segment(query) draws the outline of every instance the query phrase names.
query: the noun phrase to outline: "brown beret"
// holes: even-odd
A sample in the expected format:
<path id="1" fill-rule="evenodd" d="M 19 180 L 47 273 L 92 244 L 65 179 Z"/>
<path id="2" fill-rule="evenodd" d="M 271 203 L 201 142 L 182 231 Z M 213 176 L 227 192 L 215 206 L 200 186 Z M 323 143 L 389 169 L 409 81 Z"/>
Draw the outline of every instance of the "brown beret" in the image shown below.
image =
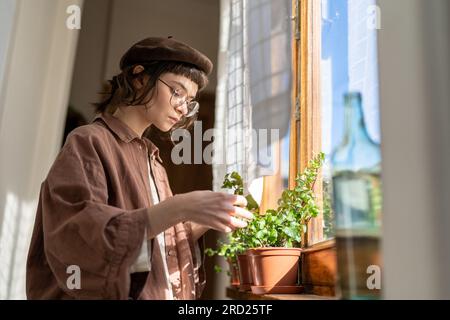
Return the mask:
<path id="1" fill-rule="evenodd" d="M 122 70 L 126 67 L 136 64 L 154 61 L 176 61 L 188 63 L 194 65 L 208 75 L 212 72 L 213 65 L 209 58 L 197 50 L 182 42 L 174 40 L 172 37 L 165 38 L 159 37 L 150 37 L 136 43 L 122 56 L 120 63 L 120 67 Z"/>

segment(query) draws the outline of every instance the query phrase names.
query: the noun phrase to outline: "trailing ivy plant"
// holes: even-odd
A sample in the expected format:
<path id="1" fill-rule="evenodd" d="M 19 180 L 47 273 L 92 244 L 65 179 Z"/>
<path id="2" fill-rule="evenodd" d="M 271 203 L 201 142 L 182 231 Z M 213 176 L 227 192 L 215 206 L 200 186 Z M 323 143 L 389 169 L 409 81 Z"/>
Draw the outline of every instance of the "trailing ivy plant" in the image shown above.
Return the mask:
<path id="1" fill-rule="evenodd" d="M 245 252 L 249 248 L 249 244 L 246 240 L 248 237 L 248 226 L 245 228 L 238 229 L 228 234 L 227 239 L 227 243 L 219 240 L 217 244 L 217 249 L 208 248 L 204 250 L 208 256 L 212 256 L 216 255 L 221 256 L 231 263 L 236 266 L 237 262 L 237 255 Z M 222 187 L 223 188 L 231 190 L 236 195 L 243 195 L 244 191 L 242 178 L 236 171 L 225 175 Z M 245 197 L 247 201 L 246 209 L 252 212 L 256 216 L 259 214 L 259 206 L 252 196 L 250 194 Z M 222 271 L 220 267 L 216 265 L 215 269 L 217 273 Z"/>
<path id="2" fill-rule="evenodd" d="M 235 264 L 237 255 L 250 248 L 267 247 L 298 247 L 306 245 L 301 241 L 306 238 L 307 226 L 310 220 L 318 215 L 319 211 L 314 190 L 315 183 L 325 158 L 324 153 L 320 153 L 312 159 L 304 171 L 296 176 L 294 188 L 284 190 L 281 197 L 278 201 L 278 208 L 268 210 L 263 214 L 259 214 L 259 209 L 257 204 L 251 196 L 247 196 L 247 209 L 254 213 L 254 219 L 248 223 L 247 227 L 235 230 L 228 235 L 228 242 L 218 242 L 218 250 L 207 249 L 207 253 L 211 256 L 215 254 L 222 256 Z M 233 190 L 235 194 L 243 195 L 243 186 L 242 179 L 237 172 L 225 175 L 223 187 Z"/>
<path id="3" fill-rule="evenodd" d="M 309 221 L 319 214 L 319 208 L 317 204 L 316 196 L 314 190 L 315 183 L 326 156 L 321 152 L 311 160 L 309 162 L 303 173 L 297 175 L 295 185 L 292 190 L 288 189 L 284 191 L 278 202 L 277 214 L 284 217 L 283 222 L 288 223 L 282 227 L 284 228 L 279 240 L 285 245 L 289 247 L 293 246 L 306 245 L 300 242 L 306 234 Z"/>
<path id="4" fill-rule="evenodd" d="M 222 187 L 223 188 L 232 190 L 235 195 L 243 195 L 244 192 L 243 183 L 242 177 L 237 172 L 233 172 L 225 175 L 224 180 Z M 254 199 L 249 193 L 246 197 L 247 203 L 246 209 L 253 212 L 257 212 L 259 209 L 259 207 L 257 203 Z"/>
<path id="5" fill-rule="evenodd" d="M 231 232 L 227 238 L 227 243 L 219 240 L 217 244 L 218 249 L 206 248 L 205 252 L 206 255 L 211 256 L 217 255 L 225 258 L 231 264 L 236 267 L 237 265 L 237 255 L 243 253 L 246 249 L 242 244 L 236 237 L 235 238 Z M 215 264 L 214 268 L 216 272 L 221 272 L 222 270 L 220 266 L 216 265 Z"/>
<path id="6" fill-rule="evenodd" d="M 297 175 L 294 188 L 284 190 L 281 197 L 278 201 L 278 208 L 267 210 L 264 215 L 257 215 L 249 224 L 245 229 L 239 230 L 241 241 L 245 243 L 247 248 L 266 247 L 298 247 L 304 245 L 301 240 L 306 237 L 307 227 L 310 220 L 318 215 L 319 211 L 314 190 L 314 186 L 325 158 L 324 154 L 320 153 L 309 162 L 307 167 L 303 173 Z"/>

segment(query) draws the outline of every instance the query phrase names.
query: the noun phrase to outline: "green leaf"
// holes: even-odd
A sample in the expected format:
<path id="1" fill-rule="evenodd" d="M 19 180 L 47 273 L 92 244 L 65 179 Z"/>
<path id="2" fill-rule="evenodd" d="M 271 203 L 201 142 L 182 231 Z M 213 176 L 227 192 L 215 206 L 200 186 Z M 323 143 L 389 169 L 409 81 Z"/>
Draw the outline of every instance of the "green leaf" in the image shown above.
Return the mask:
<path id="1" fill-rule="evenodd" d="M 247 207 L 245 207 L 249 210 L 254 210 L 259 209 L 259 205 L 258 204 L 252 196 L 253 195 L 249 194 L 245 197 L 247 201 Z"/>
<path id="2" fill-rule="evenodd" d="M 256 232 L 255 236 L 257 239 L 261 239 L 264 238 L 265 235 L 264 230 L 260 230 Z"/>
<path id="3" fill-rule="evenodd" d="M 204 251 L 205 255 L 209 256 L 210 257 L 215 256 L 213 255 L 217 254 L 217 251 L 214 250 L 210 248 L 206 248 Z"/>
<path id="4" fill-rule="evenodd" d="M 258 222 L 258 226 L 257 226 L 260 230 L 265 228 L 266 224 L 266 221 L 262 220 L 259 220 Z"/>

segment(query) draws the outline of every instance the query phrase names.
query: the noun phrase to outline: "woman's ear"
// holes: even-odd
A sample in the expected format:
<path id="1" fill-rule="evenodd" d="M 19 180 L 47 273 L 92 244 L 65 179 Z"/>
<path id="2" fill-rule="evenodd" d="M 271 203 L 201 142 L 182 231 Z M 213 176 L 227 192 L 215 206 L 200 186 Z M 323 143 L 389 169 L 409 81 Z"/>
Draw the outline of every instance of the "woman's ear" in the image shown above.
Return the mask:
<path id="1" fill-rule="evenodd" d="M 133 84 L 135 87 L 135 88 L 139 90 L 140 89 L 144 86 L 144 77 L 140 76 L 138 77 L 137 77 L 133 80 Z M 135 65 L 132 72 L 134 76 L 135 75 L 140 73 L 144 71 L 144 67 L 141 65 Z"/>
<path id="2" fill-rule="evenodd" d="M 141 65 L 137 65 L 135 66 L 134 66 L 133 70 L 133 74 L 137 74 L 143 71 L 144 69 L 145 68 Z"/>

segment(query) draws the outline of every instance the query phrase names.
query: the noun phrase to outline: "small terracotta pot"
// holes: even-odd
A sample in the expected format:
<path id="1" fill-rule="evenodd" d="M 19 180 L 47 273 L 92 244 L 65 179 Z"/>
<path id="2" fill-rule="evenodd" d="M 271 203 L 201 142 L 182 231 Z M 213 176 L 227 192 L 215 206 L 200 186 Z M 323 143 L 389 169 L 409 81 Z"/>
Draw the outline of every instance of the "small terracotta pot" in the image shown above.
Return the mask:
<path id="1" fill-rule="evenodd" d="M 293 287 L 297 286 L 299 259 L 302 250 L 298 248 L 255 248 L 253 249 L 249 249 L 247 253 L 249 257 L 252 276 L 254 286 L 263 287 Z"/>
<path id="2" fill-rule="evenodd" d="M 228 260 L 230 276 L 230 285 L 234 287 L 238 287 L 240 286 L 239 275 L 238 267 L 236 262 L 232 262 L 229 258 Z"/>
<path id="3" fill-rule="evenodd" d="M 241 254 L 237 256 L 239 273 L 240 285 L 240 289 L 244 291 L 247 291 L 251 290 L 251 286 L 253 282 L 252 279 L 252 275 L 250 266 L 250 262 L 247 255 L 245 254 Z"/>

